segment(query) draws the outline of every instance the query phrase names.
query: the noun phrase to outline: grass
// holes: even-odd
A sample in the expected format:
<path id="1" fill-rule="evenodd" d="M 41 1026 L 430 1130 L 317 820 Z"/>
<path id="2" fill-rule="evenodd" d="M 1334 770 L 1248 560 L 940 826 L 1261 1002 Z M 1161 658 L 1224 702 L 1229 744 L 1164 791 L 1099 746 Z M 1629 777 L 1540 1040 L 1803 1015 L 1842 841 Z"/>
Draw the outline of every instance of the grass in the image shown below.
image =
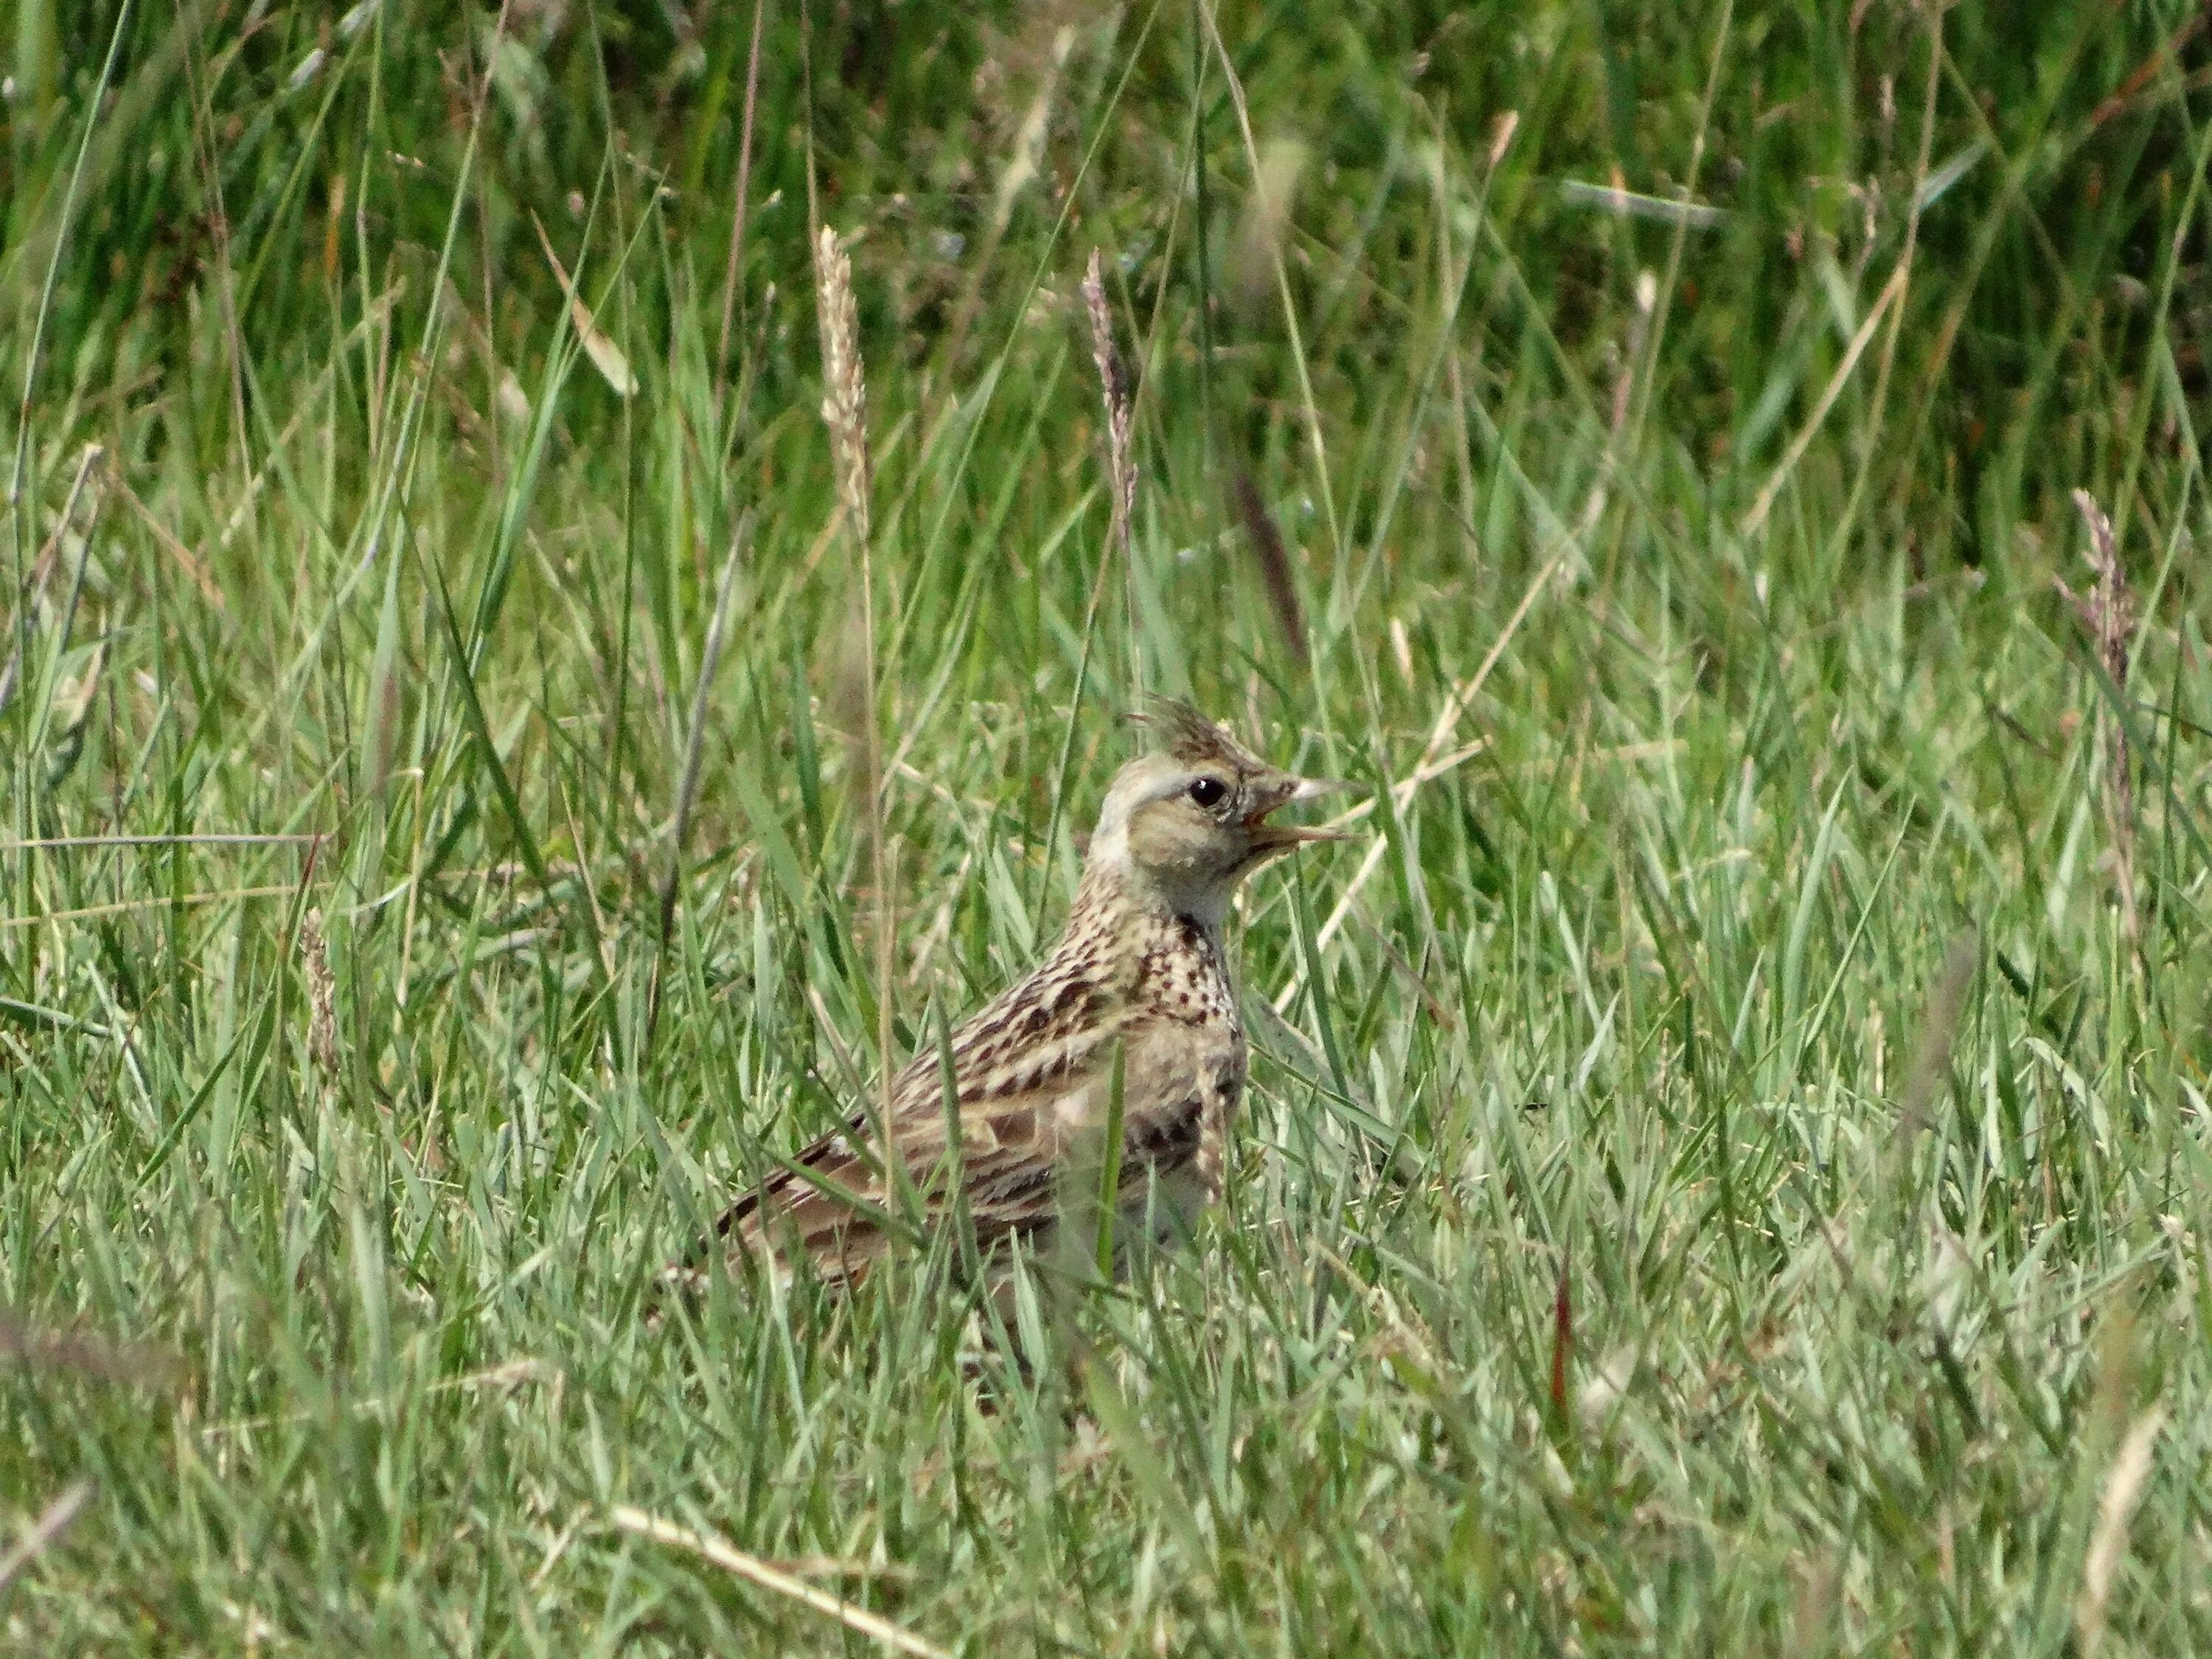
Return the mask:
<path id="1" fill-rule="evenodd" d="M 736 191 L 753 8 L 18 3 L 0 259 L 11 586 L 0 1154 L 0 1624 L 21 1652 L 595 1652 L 1005 1651 L 2191 1652 L 2212 1645 L 2206 920 L 2212 709 L 2202 585 L 2208 46 L 2185 3 L 1979 9 L 1517 6 L 1194 8 L 768 8 L 745 195 Z M 1192 693 L 1280 759 L 1359 779 L 1376 803 L 1352 843 L 1255 884 L 1237 929 L 1259 1052 L 1231 1201 L 1199 1252 L 1027 1308 L 1033 1370 L 970 1324 L 941 1238 L 846 1303 L 728 1287 L 656 1327 L 647 1285 L 732 1188 L 866 1095 L 884 1012 L 904 1054 L 1017 973 L 1054 929 L 1137 691 Z M 810 218 L 842 232 L 854 258 L 874 462 L 872 611 L 837 509 L 812 311 Z M 1132 554 L 1118 554 L 1080 274 L 1093 246 L 1138 392 Z M 2118 677 L 2051 579 L 2086 585 L 2077 488 L 2108 511 L 2139 627 Z M 719 656 L 707 639 L 744 515 Z M 721 350 L 733 210 L 746 227 Z M 873 721 L 885 786 L 857 788 Z M 1252 552 L 1255 501 L 1287 570 Z"/>

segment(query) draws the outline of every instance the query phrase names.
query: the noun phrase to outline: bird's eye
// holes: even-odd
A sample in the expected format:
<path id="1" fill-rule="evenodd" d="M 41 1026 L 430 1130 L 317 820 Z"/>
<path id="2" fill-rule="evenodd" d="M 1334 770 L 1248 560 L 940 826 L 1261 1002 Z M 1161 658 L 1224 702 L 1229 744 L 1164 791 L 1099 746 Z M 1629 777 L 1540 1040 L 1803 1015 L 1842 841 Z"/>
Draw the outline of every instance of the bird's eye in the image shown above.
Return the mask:
<path id="1" fill-rule="evenodd" d="M 1201 808 L 1211 809 L 1221 801 L 1226 792 L 1226 786 L 1218 779 L 1209 776 L 1198 778 L 1189 785 L 1188 793 L 1191 799 Z"/>

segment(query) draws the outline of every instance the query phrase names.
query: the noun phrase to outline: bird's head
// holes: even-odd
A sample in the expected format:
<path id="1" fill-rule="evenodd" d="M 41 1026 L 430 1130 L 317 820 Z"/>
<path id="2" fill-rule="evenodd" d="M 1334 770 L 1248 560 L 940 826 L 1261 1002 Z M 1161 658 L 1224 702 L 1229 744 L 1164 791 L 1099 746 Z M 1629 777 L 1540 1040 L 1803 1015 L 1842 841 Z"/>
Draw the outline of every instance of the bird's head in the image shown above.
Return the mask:
<path id="1" fill-rule="evenodd" d="M 1335 831 L 1268 822 L 1278 809 L 1342 788 L 1337 781 L 1303 777 L 1267 764 L 1187 704 L 1162 700 L 1139 720 L 1161 740 L 1155 751 L 1125 764 L 1109 787 L 1089 853 L 1089 868 L 1098 876 L 1127 884 L 1206 927 L 1218 927 L 1241 880 L 1262 864 L 1305 842 L 1341 839 Z"/>

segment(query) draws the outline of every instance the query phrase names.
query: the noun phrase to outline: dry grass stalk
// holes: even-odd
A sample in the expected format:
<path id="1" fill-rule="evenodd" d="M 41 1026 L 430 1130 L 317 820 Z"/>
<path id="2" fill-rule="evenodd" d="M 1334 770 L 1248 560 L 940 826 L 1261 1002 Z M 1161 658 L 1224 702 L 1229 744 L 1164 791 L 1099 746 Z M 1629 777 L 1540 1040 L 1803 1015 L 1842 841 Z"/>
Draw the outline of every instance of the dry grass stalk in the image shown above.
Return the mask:
<path id="1" fill-rule="evenodd" d="M 1808 417 L 1760 489 L 1753 505 L 1739 525 L 1739 534 L 1747 538 L 1756 535 L 1768 517 L 1781 490 L 1811 445 L 1881 323 L 1885 313 L 1903 297 L 1909 273 L 1908 262 L 1901 258 L 1861 323 Z"/>
<path id="2" fill-rule="evenodd" d="M 2091 544 L 2087 558 L 2096 580 L 2085 594 L 2078 594 L 2054 574 L 2054 586 L 2070 603 L 2094 641 L 2100 664 L 2116 692 L 2125 695 L 2136 630 L 2133 599 L 2118 558 L 2110 520 L 2088 491 L 2076 489 L 2071 498 L 2088 532 Z M 2132 781 L 2132 754 L 2125 725 L 2112 708 L 2100 711 L 2109 770 L 2105 803 L 2124 924 L 2131 945 L 2140 938 L 2135 878 L 2136 815 Z"/>
<path id="3" fill-rule="evenodd" d="M 1419 787 L 1481 751 L 1486 744 L 1480 738 L 1447 755 L 1444 749 L 1461 720 L 1540 597 L 1559 573 L 1569 552 L 1571 544 L 1561 538 L 1548 560 L 1530 583 L 1473 676 L 1453 689 L 1432 726 L 1427 744 L 1412 772 L 1390 787 L 1397 810 L 1402 811 Z M 1316 953 L 1325 947 L 1344 924 L 1361 890 L 1380 867 L 1389 838 L 1378 833 L 1316 937 Z M 1270 1005 L 1279 1016 L 1305 982 L 1304 963 L 1295 968 Z M 1339 829 L 1374 810 L 1370 804 L 1341 816 L 1329 825 Z"/>
<path id="4" fill-rule="evenodd" d="M 866 424 L 866 396 L 850 263 L 833 228 L 824 226 L 815 244 L 818 321 L 824 380 L 822 414 L 831 437 L 840 503 L 859 554 L 860 581 L 860 663 L 852 676 L 866 806 L 865 813 L 875 910 L 880 1133 L 888 1160 L 890 1097 L 894 1070 L 892 1004 L 895 915 L 884 814 L 883 764 L 871 515 L 872 471 Z"/>
<path id="5" fill-rule="evenodd" d="M 1486 159 L 1487 168 L 1494 171 L 1502 160 L 1511 143 L 1517 129 L 1519 117 L 1517 110 L 1508 109 L 1494 122 L 1492 139 Z"/>
<path id="6" fill-rule="evenodd" d="M 899 1651 L 925 1659 L 950 1659 L 947 1651 L 870 1610 L 805 1583 L 787 1571 L 735 1547 L 725 1539 L 680 1526 L 629 1505 L 617 1505 L 609 1515 L 613 1525 L 621 1531 L 690 1553 L 723 1570 L 833 1620 L 847 1628 Z"/>
<path id="7" fill-rule="evenodd" d="M 2132 1422 L 2114 1458 L 2100 1497 L 2098 1518 L 2085 1559 L 2082 1585 L 2076 1601 L 2075 1621 L 2083 1655 L 2094 1654 L 2100 1646 L 2112 1584 L 2127 1552 L 2130 1523 L 2152 1466 L 2152 1451 L 2166 1416 L 2163 1407 L 2155 1406 Z"/>
<path id="8" fill-rule="evenodd" d="M 1116 349 L 1103 284 L 1101 253 L 1093 248 L 1081 288 L 1090 325 L 1094 360 L 1100 377 L 1106 416 L 1109 470 L 1112 493 L 1112 536 L 1126 560 L 1129 556 L 1138 478 L 1133 456 L 1133 399 L 1127 371 Z"/>
<path id="9" fill-rule="evenodd" d="M 1302 609 L 1286 549 L 1280 532 L 1248 471 L 1239 466 L 1231 477 L 1232 504 L 1242 520 L 1255 554 L 1277 623 L 1296 662 L 1303 671 L 1310 665 Z"/>
<path id="10" fill-rule="evenodd" d="M 572 324 L 589 360 L 618 397 L 627 398 L 635 395 L 639 384 L 625 355 L 617 343 L 599 326 L 595 314 L 577 291 L 576 285 L 555 252 L 541 222 L 532 220 L 548 262 L 567 293 Z"/>
<path id="11" fill-rule="evenodd" d="M 336 1085 L 341 1074 L 335 1015 L 335 980 L 330 966 L 321 912 L 319 907 L 308 908 L 301 924 L 301 957 L 307 983 L 310 1009 L 309 1046 L 312 1060 L 330 1083 Z"/>
<path id="12" fill-rule="evenodd" d="M 21 1540 L 0 1559 L 0 1591 L 4 1591 L 34 1559 L 68 1530 L 92 1501 L 97 1488 L 89 1478 L 75 1480 L 52 1500 Z"/>

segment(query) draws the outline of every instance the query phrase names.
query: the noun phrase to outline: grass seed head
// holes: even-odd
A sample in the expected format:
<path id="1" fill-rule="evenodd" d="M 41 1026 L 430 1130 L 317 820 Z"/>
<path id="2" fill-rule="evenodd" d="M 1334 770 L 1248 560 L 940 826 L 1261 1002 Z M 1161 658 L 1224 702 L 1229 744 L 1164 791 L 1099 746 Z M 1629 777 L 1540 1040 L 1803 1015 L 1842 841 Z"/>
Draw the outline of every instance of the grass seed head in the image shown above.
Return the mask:
<path id="1" fill-rule="evenodd" d="M 834 229 L 825 226 L 819 231 L 815 259 L 824 388 L 822 414 L 832 438 L 840 499 L 858 538 L 864 544 L 869 540 L 872 474 L 866 427 L 866 397 L 850 263 Z"/>
<path id="2" fill-rule="evenodd" d="M 1101 254 L 1093 248 L 1081 287 L 1091 335 L 1093 356 L 1100 379 L 1106 416 L 1109 478 L 1112 490 L 1113 536 L 1126 555 L 1129 547 L 1137 486 L 1137 475 L 1133 455 L 1133 399 L 1128 374 L 1115 344 L 1110 314 L 1103 288 Z"/>
<path id="3" fill-rule="evenodd" d="M 316 1066 L 333 1085 L 338 1080 L 340 1066 L 335 1015 L 335 980 L 330 966 L 321 912 L 319 907 L 308 908 L 301 925 L 301 951 L 308 989 L 310 1011 L 309 1051 Z"/>
<path id="4" fill-rule="evenodd" d="M 2072 604 L 2097 646 L 2100 659 L 2117 685 L 2124 685 L 2131 658 L 2136 627 L 2132 595 L 2117 556 L 2111 520 L 2087 490 L 2075 489 L 2071 498 L 2088 532 L 2091 543 L 2087 559 L 2095 580 L 2086 594 L 2076 594 L 2062 579 L 2053 578 L 2056 587 Z"/>
<path id="5" fill-rule="evenodd" d="M 2094 642 L 2100 665 L 2114 688 L 2124 695 L 2138 625 L 2134 599 L 2118 559 L 2111 520 L 2087 490 L 2075 489 L 2071 498 L 2088 532 L 2090 544 L 2087 558 L 2095 580 L 2085 593 L 2076 593 L 2056 575 L 2053 584 L 2072 605 Z M 2136 904 L 2134 872 L 2136 825 L 2132 786 L 2132 750 L 2125 724 L 2107 709 L 2101 717 L 2109 727 L 2106 742 L 2108 773 L 2105 805 L 2112 842 L 2115 878 L 2129 939 L 2139 938 L 2140 923 Z"/>

